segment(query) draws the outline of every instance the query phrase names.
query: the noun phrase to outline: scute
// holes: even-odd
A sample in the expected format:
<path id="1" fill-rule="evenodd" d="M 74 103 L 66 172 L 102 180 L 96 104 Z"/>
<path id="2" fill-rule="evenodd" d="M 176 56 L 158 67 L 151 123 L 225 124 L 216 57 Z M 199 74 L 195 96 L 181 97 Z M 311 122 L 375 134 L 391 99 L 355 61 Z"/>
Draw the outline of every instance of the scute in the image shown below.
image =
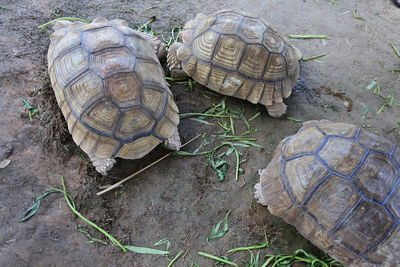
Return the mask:
<path id="1" fill-rule="evenodd" d="M 377 135 L 364 130 L 362 130 L 360 134 L 359 141 L 361 143 L 369 148 L 379 152 L 385 153 L 389 154 L 392 150 L 393 146 L 390 141 L 385 139 L 379 138 L 379 136 Z"/>
<path id="2" fill-rule="evenodd" d="M 286 144 L 285 149 L 284 156 L 289 157 L 293 156 L 297 154 L 314 152 L 316 148 L 320 146 L 320 145 L 324 139 L 324 135 L 317 129 L 313 127 L 302 130 L 294 137 L 290 138 Z"/>
<path id="3" fill-rule="evenodd" d="M 86 108 L 94 103 L 104 96 L 103 89 L 103 81 L 99 77 L 94 74 L 90 72 L 86 72 L 67 87 L 65 91 L 65 96 L 68 101 L 71 108 L 76 114 L 80 115 Z"/>
<path id="4" fill-rule="evenodd" d="M 346 175 L 350 174 L 361 161 L 366 151 L 362 146 L 353 141 L 344 139 L 334 138 L 329 140 L 325 146 L 319 154 L 327 163 L 331 168 L 337 171 Z"/>
<path id="5" fill-rule="evenodd" d="M 263 39 L 263 35 L 264 33 L 267 29 L 266 25 L 263 23 L 258 19 L 245 17 L 243 21 L 240 23 L 238 33 L 241 38 L 247 43 L 261 44 Z"/>
<path id="6" fill-rule="evenodd" d="M 336 231 L 335 237 L 348 247 L 360 254 L 364 253 L 371 247 L 383 239 L 386 233 L 392 225 L 392 220 L 381 205 L 372 202 L 362 201 L 359 205 L 352 213 L 348 219 L 341 228 Z"/>
<path id="7" fill-rule="evenodd" d="M 278 33 L 273 30 L 269 28 L 268 30 L 264 32 L 263 44 L 269 52 L 274 53 L 281 54 L 284 50 L 286 45 L 282 37 Z"/>
<path id="8" fill-rule="evenodd" d="M 164 74 L 162 69 L 160 65 L 157 63 L 149 60 L 145 60 L 139 59 L 138 58 L 136 66 L 135 71 L 138 76 L 142 81 L 143 82 L 151 82 L 157 84 L 158 84 L 163 87 L 166 87 L 165 82 Z"/>
<path id="9" fill-rule="evenodd" d="M 287 78 L 287 74 L 286 61 L 284 57 L 280 54 L 270 54 L 268 61 L 268 64 L 265 71 L 263 78 L 268 81 L 274 81 L 283 80 L 283 79 Z"/>
<path id="10" fill-rule="evenodd" d="M 326 176 L 328 172 L 324 165 L 317 160 L 314 156 L 305 156 L 291 160 L 286 163 L 285 172 L 286 178 L 293 194 L 297 202 L 299 203 L 304 201 L 306 196 L 324 176 Z"/>
<path id="11" fill-rule="evenodd" d="M 132 50 L 135 56 L 144 59 L 152 60 L 158 63 L 158 59 L 156 55 L 153 51 L 153 49 L 149 43 L 141 37 L 136 34 L 132 36 L 127 36 L 125 37 L 127 46 L 128 47 Z"/>
<path id="12" fill-rule="evenodd" d="M 150 110 L 150 111 L 155 118 L 158 118 L 164 110 L 164 106 L 166 94 L 158 89 L 157 89 L 150 87 L 146 87 L 146 85 L 143 89 L 143 105 Z"/>
<path id="13" fill-rule="evenodd" d="M 83 42 L 86 47 L 91 51 L 93 52 L 98 51 L 102 49 L 107 48 L 123 45 L 124 41 L 122 34 L 115 30 L 110 27 L 104 27 L 106 28 L 102 28 L 93 30 L 85 31 L 83 34 Z"/>
<path id="14" fill-rule="evenodd" d="M 115 74 L 123 72 L 128 72 L 133 71 L 135 64 L 135 58 L 129 50 L 125 48 L 108 48 L 93 54 L 91 68 L 103 78 L 107 78 Z"/>
<path id="15" fill-rule="evenodd" d="M 259 45 L 247 45 L 244 51 L 243 57 L 240 65 L 238 69 L 240 73 L 256 79 L 261 79 L 264 71 L 264 69 L 268 59 L 268 52 L 263 46 Z"/>
<path id="16" fill-rule="evenodd" d="M 134 159 L 141 158 L 147 154 L 152 150 L 159 144 L 161 143 L 161 140 L 151 135 L 149 136 L 141 137 L 130 143 L 124 144 L 123 146 L 119 151 L 117 155 L 119 157 L 129 159 Z"/>
<path id="17" fill-rule="evenodd" d="M 352 125 L 345 123 L 335 123 L 325 122 L 327 123 L 322 123 L 318 125 L 318 128 L 322 130 L 325 134 L 330 135 L 336 135 L 344 137 L 353 137 L 356 132 L 357 128 L 353 125 Z"/>
<path id="18" fill-rule="evenodd" d="M 81 119 L 83 122 L 92 127 L 96 130 L 100 132 L 105 134 L 112 135 L 117 121 L 117 119 L 120 115 L 120 111 L 114 104 L 107 100 L 103 100 L 97 102 L 82 114 Z"/>
<path id="19" fill-rule="evenodd" d="M 238 38 L 240 37 L 232 36 L 227 36 L 221 35 L 215 49 L 215 54 L 212 60 L 212 63 L 220 67 L 230 70 L 235 71 L 239 65 L 241 57 L 245 47 L 245 43 Z"/>
<path id="20" fill-rule="evenodd" d="M 368 197 L 377 201 L 383 201 L 392 188 L 398 176 L 398 172 L 389 159 L 380 155 L 375 153 L 371 153 L 366 160 L 359 171 L 355 175 L 354 180 L 361 189 Z"/>
<path id="21" fill-rule="evenodd" d="M 55 77 L 57 81 L 61 88 L 63 88 L 69 80 L 81 73 L 88 67 L 88 56 L 86 52 L 81 48 L 79 47 L 58 58 L 54 61 L 53 68 L 55 73 Z"/>
<path id="22" fill-rule="evenodd" d="M 216 33 L 212 31 L 208 31 L 203 34 L 194 40 L 193 45 L 193 52 L 196 57 L 205 61 L 210 62 L 217 43 L 218 41 L 219 35 Z"/>
<path id="23" fill-rule="evenodd" d="M 316 218 L 318 223 L 327 231 L 332 231 L 337 224 L 339 220 L 343 218 L 348 211 L 359 199 L 358 195 L 351 183 L 346 180 L 335 175 L 331 175 L 316 191 L 306 205 L 306 209 Z"/>
<path id="24" fill-rule="evenodd" d="M 155 123 L 153 119 L 145 112 L 139 108 L 134 108 L 122 112 L 122 118 L 118 129 L 115 134 L 116 136 L 125 140 L 132 138 L 137 135 L 145 133 L 151 131 Z"/>
<path id="25" fill-rule="evenodd" d="M 114 104 L 120 108 L 125 108 L 139 105 L 140 103 L 141 86 L 140 81 L 137 76 L 133 73 L 121 73 L 107 79 L 106 82 L 106 95 L 111 99 Z"/>
<path id="26" fill-rule="evenodd" d="M 78 32 L 72 31 L 63 36 L 59 42 L 57 42 L 53 49 L 52 54 L 50 57 L 52 59 L 58 57 L 60 54 L 69 49 L 80 44 L 81 41 L 80 36 L 80 32 Z M 49 66 L 51 66 L 53 61 L 49 61 Z"/>
<path id="27" fill-rule="evenodd" d="M 242 16 L 238 14 L 234 13 L 223 13 L 218 15 L 217 14 L 217 19 L 216 21 L 211 28 L 213 30 L 220 33 L 227 34 L 235 34 L 238 28 L 240 20 L 241 20 Z"/>

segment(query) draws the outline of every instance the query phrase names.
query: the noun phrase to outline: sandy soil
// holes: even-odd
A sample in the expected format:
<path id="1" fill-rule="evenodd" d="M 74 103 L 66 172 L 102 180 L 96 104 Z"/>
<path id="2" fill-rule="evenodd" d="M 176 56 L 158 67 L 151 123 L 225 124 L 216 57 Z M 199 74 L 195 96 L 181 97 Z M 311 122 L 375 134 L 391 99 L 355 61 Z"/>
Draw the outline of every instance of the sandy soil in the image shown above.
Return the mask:
<path id="1" fill-rule="evenodd" d="M 210 13 L 222 8 L 234 8 L 255 13 L 284 34 L 327 34 L 329 40 L 292 40 L 294 44 L 308 57 L 324 53 L 329 54 L 317 60 L 302 62 L 302 81 L 288 101 L 288 116 L 303 120 L 320 119 L 349 122 L 361 126 L 363 112 L 368 108 L 365 125 L 395 142 L 399 142 L 399 130 L 386 131 L 397 125 L 400 108 L 395 104 L 379 114 L 374 113 L 385 102 L 383 98 L 363 89 L 375 79 L 382 88 L 382 95 L 393 94 L 395 101 L 399 98 L 399 74 L 386 70 L 399 68 L 399 61 L 388 43 L 392 43 L 400 49 L 400 41 L 396 26 L 400 23 L 400 11 L 387 0 L 369 1 L 338 1 L 340 5 L 336 6 L 324 0 L 214 1 L 124 1 L 71 1 L 27 0 L 15 1 L 1 0 L 0 6 L 0 161 L 11 159 L 11 164 L 0 171 L 0 266 L 166 266 L 167 258 L 122 252 L 113 245 L 90 244 L 86 236 L 76 231 L 77 225 L 83 222 L 72 216 L 61 194 L 52 194 L 44 200 L 38 213 L 26 223 L 17 222 L 32 199 L 49 187 L 60 187 L 60 176 L 64 176 L 69 190 L 73 195 L 80 211 L 127 245 L 150 246 L 165 237 L 171 241 L 170 251 L 174 254 L 184 249 L 185 253 L 175 266 L 189 266 L 193 262 L 203 266 L 212 266 L 212 262 L 197 255 L 199 250 L 223 257 L 230 248 L 261 243 L 266 233 L 272 246 L 262 253 L 291 253 L 299 247 L 321 256 L 322 253 L 299 235 L 294 228 L 285 224 L 253 200 L 253 186 L 257 181 L 257 170 L 266 166 L 277 143 L 300 128 L 300 124 L 284 119 L 272 119 L 263 108 L 262 115 L 253 122 L 258 131 L 253 135 L 264 148 L 243 150 L 248 161 L 243 164 L 245 171 L 238 182 L 234 179 L 233 168 L 229 169 L 225 182 L 218 182 L 215 174 L 204 157 L 170 157 L 142 174 L 121 188 L 97 198 L 96 193 L 101 186 L 112 184 L 167 152 L 159 147 L 143 159 L 134 161 L 120 160 L 107 178 L 95 173 L 67 133 L 49 86 L 46 68 L 46 54 L 49 41 L 48 31 L 36 29 L 38 25 L 61 16 L 72 16 L 91 20 L 99 16 L 126 19 L 132 26 L 146 22 L 154 15 L 157 19 L 151 26 L 166 37 L 172 27 L 179 26 L 199 12 Z M 193 92 L 187 92 L 183 86 L 172 84 L 172 90 L 181 112 L 204 111 L 211 105 L 203 95 L 204 87 L 197 86 Z M 214 133 L 220 130 L 217 126 L 209 126 L 183 119 L 179 127 L 184 142 L 202 132 Z M 224 237 L 206 244 L 206 236 L 228 210 L 233 210 L 229 219 L 229 231 Z M 227 104 L 231 107 L 243 107 L 249 116 L 256 112 L 258 106 L 228 97 Z M 23 97 L 42 111 L 30 121 L 19 97 Z M 249 258 L 249 253 L 234 254 L 229 258 L 239 263 Z M 356 20 L 352 15 L 354 9 L 367 21 Z M 90 235 L 105 240 L 96 230 L 89 229 Z M 198 141 L 185 149 L 191 150 L 200 145 Z M 235 162 L 231 157 L 230 166 Z"/>

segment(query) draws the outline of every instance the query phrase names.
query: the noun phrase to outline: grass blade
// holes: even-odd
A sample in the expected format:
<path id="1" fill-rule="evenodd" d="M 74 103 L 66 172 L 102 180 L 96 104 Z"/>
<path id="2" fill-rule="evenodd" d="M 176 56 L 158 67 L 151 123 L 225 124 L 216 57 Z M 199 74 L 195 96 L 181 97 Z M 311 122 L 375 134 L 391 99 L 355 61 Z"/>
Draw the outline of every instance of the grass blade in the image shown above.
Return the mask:
<path id="1" fill-rule="evenodd" d="M 302 58 L 301 60 L 303 61 L 307 61 L 316 59 L 327 55 L 327 53 L 323 53 L 325 54 L 322 54 L 306 58 Z"/>
<path id="2" fill-rule="evenodd" d="M 181 257 L 184 252 L 184 250 L 181 250 L 169 263 L 167 266 L 167 267 L 171 267 L 179 258 L 180 257 Z"/>
<path id="3" fill-rule="evenodd" d="M 86 23 L 90 23 L 91 22 L 83 19 L 70 17 L 60 17 L 62 18 L 58 18 L 50 21 L 46 23 L 39 26 L 37 27 L 40 29 L 45 27 L 51 24 L 61 20 L 78 21 Z"/>
<path id="4" fill-rule="evenodd" d="M 231 261 L 227 260 L 224 259 L 207 253 L 202 252 L 198 252 L 199 255 L 202 256 L 209 258 L 222 263 L 232 266 L 239 267 L 239 265 Z"/>
<path id="5" fill-rule="evenodd" d="M 249 250 L 260 249 L 264 248 L 269 247 L 269 245 L 266 241 L 265 243 L 258 245 L 251 246 L 247 247 L 240 247 L 229 250 L 228 253 L 233 253 L 241 251 L 245 251 Z"/>
<path id="6" fill-rule="evenodd" d="M 294 39 L 328 39 L 328 35 L 295 35 L 291 34 L 286 36 L 289 38 Z"/>
<path id="7" fill-rule="evenodd" d="M 297 119 L 292 117 L 286 117 L 286 119 L 292 122 L 302 122 L 302 120 L 301 119 Z"/>
<path id="8" fill-rule="evenodd" d="M 167 255 L 171 253 L 168 251 L 166 251 L 155 249 L 145 247 L 129 246 L 123 246 L 129 251 L 141 254 L 161 255 Z"/>
<path id="9" fill-rule="evenodd" d="M 213 228 L 211 232 L 211 235 L 207 237 L 207 241 L 211 240 L 212 239 L 219 238 L 225 235 L 225 234 L 228 230 L 228 217 L 231 212 L 231 210 L 229 210 L 222 220 L 216 224 Z M 223 224 L 223 228 L 221 232 L 220 230 L 221 224 Z"/>
<path id="10" fill-rule="evenodd" d="M 397 56 L 400 57 L 400 53 L 394 45 L 395 44 L 390 43 L 390 45 Z"/>
<path id="11" fill-rule="evenodd" d="M 366 21 L 365 18 L 356 14 L 357 13 L 357 9 L 353 10 L 352 14 L 353 18 L 364 21 Z"/>

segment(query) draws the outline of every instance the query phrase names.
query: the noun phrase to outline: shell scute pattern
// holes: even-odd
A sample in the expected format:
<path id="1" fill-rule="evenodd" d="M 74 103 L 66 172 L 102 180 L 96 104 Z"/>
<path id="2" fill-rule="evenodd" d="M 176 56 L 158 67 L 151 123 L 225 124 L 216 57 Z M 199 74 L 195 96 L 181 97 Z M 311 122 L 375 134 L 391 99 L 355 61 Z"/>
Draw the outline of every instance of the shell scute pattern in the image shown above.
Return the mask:
<path id="1" fill-rule="evenodd" d="M 75 142 L 87 153 L 101 158 L 120 157 L 132 159 L 139 158 L 151 151 L 154 147 L 172 135 L 179 121 L 177 108 L 172 97 L 167 97 L 170 93 L 165 81 L 163 72 L 156 55 L 150 43 L 141 36 L 127 26 L 127 22 L 120 20 L 108 21 L 104 19 L 97 19 L 90 24 L 78 23 L 73 23 L 69 27 L 55 31 L 48 51 L 49 72 L 57 100 L 68 123 L 68 128 Z"/>
<path id="2" fill-rule="evenodd" d="M 184 71 L 198 82 L 219 93 L 248 100 L 253 103 L 261 103 L 267 106 L 271 106 L 275 103 L 282 103 L 283 99 L 290 96 L 293 87 L 297 80 L 299 73 L 299 54 L 295 48 L 289 44 L 282 36 L 267 25 L 260 19 L 248 14 L 240 14 L 234 11 L 224 10 L 207 16 L 200 14 L 194 20 L 187 22 L 181 36 L 183 43 L 183 48 L 177 51 L 189 51 L 189 56 L 183 57 L 181 64 Z"/>
<path id="3" fill-rule="evenodd" d="M 400 262 L 397 252 L 400 248 L 400 243 L 392 240 L 399 235 L 400 221 L 400 165 L 396 158 L 399 148 L 385 138 L 373 134 L 349 124 L 324 121 L 312 121 L 305 123 L 298 133 L 282 140 L 275 153 L 272 161 L 260 175 L 260 182 L 256 187 L 256 194 L 261 204 L 268 205 L 269 210 L 297 228 L 299 232 L 337 260 L 349 266 L 397 266 Z M 289 201 L 281 201 L 288 196 Z"/>

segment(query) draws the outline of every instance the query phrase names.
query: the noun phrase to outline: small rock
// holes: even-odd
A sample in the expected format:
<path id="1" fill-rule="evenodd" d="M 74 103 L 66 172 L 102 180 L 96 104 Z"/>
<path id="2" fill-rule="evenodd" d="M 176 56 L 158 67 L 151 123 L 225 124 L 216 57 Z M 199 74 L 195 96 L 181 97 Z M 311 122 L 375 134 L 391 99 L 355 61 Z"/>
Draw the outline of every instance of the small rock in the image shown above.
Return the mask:
<path id="1" fill-rule="evenodd" d="M 11 162 L 11 160 L 7 159 L 5 160 L 3 160 L 0 164 L 0 169 L 3 169 L 7 167 Z"/>

